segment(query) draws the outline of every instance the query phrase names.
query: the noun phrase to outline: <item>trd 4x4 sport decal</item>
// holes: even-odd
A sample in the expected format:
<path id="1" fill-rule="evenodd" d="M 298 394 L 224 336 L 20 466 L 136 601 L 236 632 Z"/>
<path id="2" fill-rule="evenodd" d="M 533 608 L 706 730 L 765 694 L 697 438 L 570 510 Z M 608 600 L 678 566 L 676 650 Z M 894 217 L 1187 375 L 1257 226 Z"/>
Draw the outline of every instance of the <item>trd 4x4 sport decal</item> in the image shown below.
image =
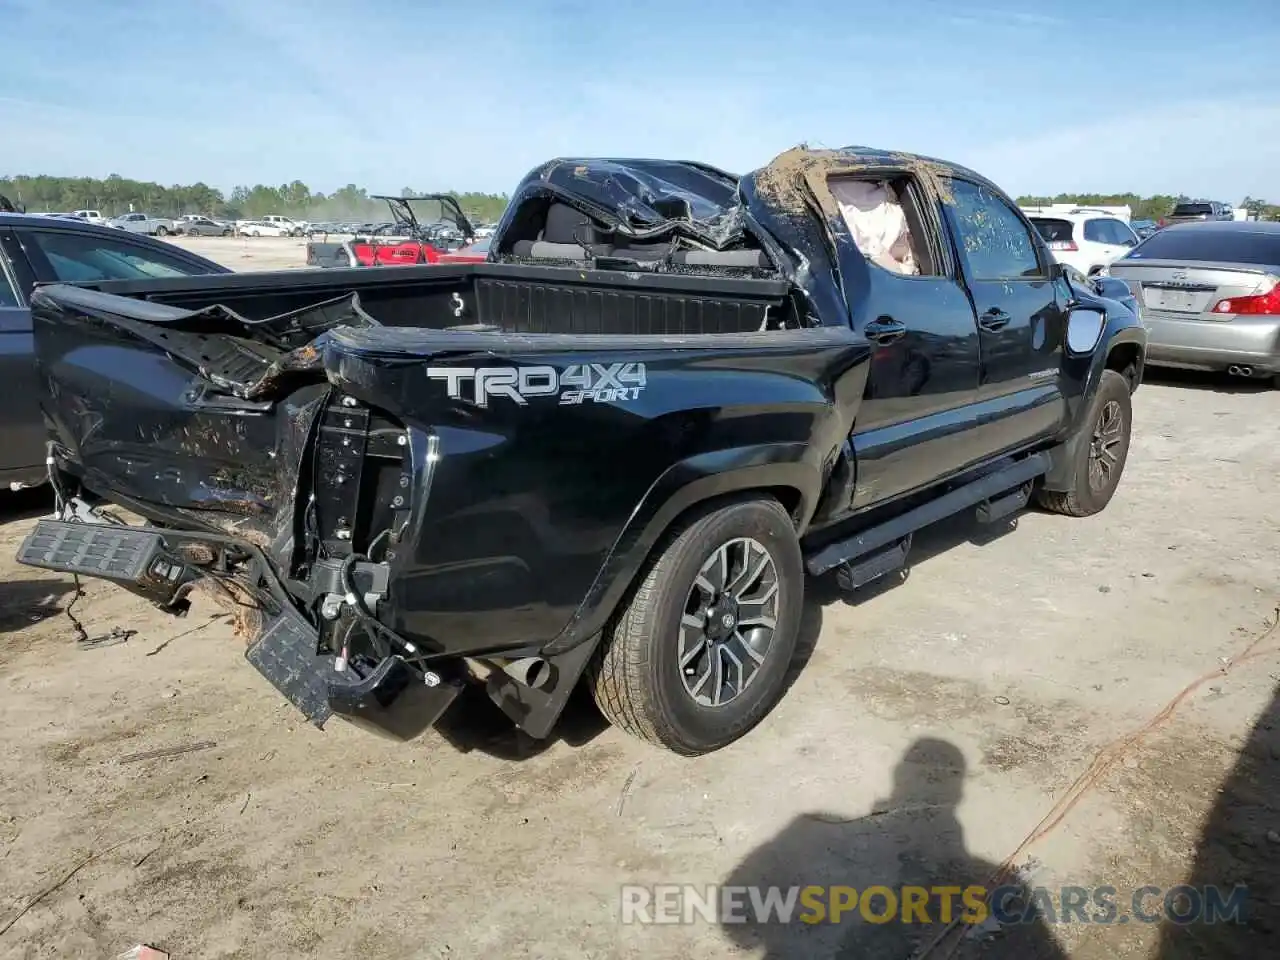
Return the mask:
<path id="1" fill-rule="evenodd" d="M 645 363 L 628 362 L 604 365 L 595 363 L 571 365 L 562 372 L 551 366 L 429 367 L 426 375 L 431 379 L 445 381 L 447 394 L 454 399 L 469 401 L 480 407 L 488 407 L 491 398 L 501 397 L 526 406 L 530 398 L 558 396 L 560 405 L 574 405 L 586 402 L 610 402 L 637 398 L 646 384 Z"/>

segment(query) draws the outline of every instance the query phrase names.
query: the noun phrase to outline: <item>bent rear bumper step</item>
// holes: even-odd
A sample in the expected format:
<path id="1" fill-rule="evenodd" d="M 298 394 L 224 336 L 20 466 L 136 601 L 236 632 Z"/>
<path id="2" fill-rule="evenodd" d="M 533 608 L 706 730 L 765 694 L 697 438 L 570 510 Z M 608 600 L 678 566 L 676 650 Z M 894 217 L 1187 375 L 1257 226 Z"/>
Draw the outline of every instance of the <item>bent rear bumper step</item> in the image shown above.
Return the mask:
<path id="1" fill-rule="evenodd" d="M 362 678 L 336 670 L 336 656 L 318 651 L 318 635 L 315 629 L 293 610 L 287 610 L 268 624 L 260 637 L 246 651 L 245 658 L 319 729 L 335 715 L 362 728 L 402 742 L 418 737 L 437 722 L 462 689 L 461 683 L 444 679 L 432 671 L 415 671 L 400 656 L 388 656 Z"/>
<path id="2" fill-rule="evenodd" d="M 461 691 L 461 683 L 428 670 L 414 669 L 400 656 L 385 657 L 364 676 L 336 669 L 336 656 L 319 650 L 319 635 L 315 628 L 291 606 L 269 619 L 264 630 L 245 652 L 245 658 L 309 720 L 321 729 L 333 715 L 398 741 L 412 739 L 432 727 Z M 169 555 L 165 542 L 170 533 L 123 525 L 41 519 L 23 543 L 16 558 L 25 565 L 110 580 L 162 601 L 203 574 Z M 204 536 L 174 531 L 174 537 L 199 539 Z M 216 541 L 230 539 L 214 535 L 207 539 Z"/>
<path id="3" fill-rule="evenodd" d="M 134 583 L 141 581 L 153 567 L 153 562 L 161 550 L 161 538 L 154 532 L 129 527 L 83 522 L 71 522 L 45 519 L 39 521 L 20 547 L 16 560 L 22 564 L 59 571 Z"/>

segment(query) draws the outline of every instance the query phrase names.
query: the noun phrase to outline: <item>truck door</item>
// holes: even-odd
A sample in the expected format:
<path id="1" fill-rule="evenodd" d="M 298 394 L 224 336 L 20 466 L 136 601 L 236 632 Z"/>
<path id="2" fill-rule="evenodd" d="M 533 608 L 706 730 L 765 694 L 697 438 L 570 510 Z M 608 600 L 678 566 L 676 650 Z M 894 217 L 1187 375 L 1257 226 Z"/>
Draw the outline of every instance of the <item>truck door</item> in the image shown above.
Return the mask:
<path id="1" fill-rule="evenodd" d="M 31 316 L 26 301 L 32 282 L 26 262 L 11 232 L 0 229 L 0 383 L 5 384 L 5 402 L 0 405 L 0 483 L 30 482 L 43 473 L 46 433 L 38 402 L 41 391 L 35 364 Z"/>
<path id="2" fill-rule="evenodd" d="M 873 181 L 863 177 L 831 179 L 827 184 L 842 215 L 835 223 L 845 288 L 854 329 L 865 336 L 872 346 L 867 385 L 851 436 L 857 468 L 851 507 L 857 509 L 897 497 L 964 467 L 970 458 L 963 435 L 968 419 L 960 412 L 974 403 L 977 386 L 979 354 L 975 316 L 944 235 L 936 202 L 914 176 L 887 173 Z"/>
<path id="3" fill-rule="evenodd" d="M 990 186 L 955 177 L 944 183 L 950 187 L 943 203 L 977 319 L 980 359 L 973 441 L 983 455 L 992 456 L 1021 447 L 1057 432 L 1066 418 L 1066 408 L 1060 381 L 1066 318 L 1063 285 L 1052 279 L 1052 259 L 1033 227 L 1010 202 Z"/>

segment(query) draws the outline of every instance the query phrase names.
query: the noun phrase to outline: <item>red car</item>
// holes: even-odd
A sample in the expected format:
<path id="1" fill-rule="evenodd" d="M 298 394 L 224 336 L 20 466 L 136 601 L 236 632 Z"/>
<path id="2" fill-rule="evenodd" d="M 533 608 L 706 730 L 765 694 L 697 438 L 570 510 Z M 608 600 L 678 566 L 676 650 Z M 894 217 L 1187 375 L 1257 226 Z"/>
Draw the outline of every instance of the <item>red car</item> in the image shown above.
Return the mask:
<path id="1" fill-rule="evenodd" d="M 452 247 L 460 236 L 464 242 L 474 241 L 474 230 L 454 198 L 447 195 L 426 195 L 414 197 L 377 196 L 388 203 L 392 214 L 392 224 L 369 234 L 359 235 L 347 241 L 323 242 L 312 241 L 307 244 L 307 262 L 309 266 L 338 268 L 407 265 L 448 262 L 482 262 L 488 253 L 482 254 Z M 435 216 L 424 225 L 415 212 L 415 205 L 419 211 L 428 206 Z"/>
<path id="2" fill-rule="evenodd" d="M 490 246 L 490 238 L 484 238 L 450 253 L 438 253 L 438 260 L 430 262 L 451 263 L 473 263 L 486 262 Z"/>

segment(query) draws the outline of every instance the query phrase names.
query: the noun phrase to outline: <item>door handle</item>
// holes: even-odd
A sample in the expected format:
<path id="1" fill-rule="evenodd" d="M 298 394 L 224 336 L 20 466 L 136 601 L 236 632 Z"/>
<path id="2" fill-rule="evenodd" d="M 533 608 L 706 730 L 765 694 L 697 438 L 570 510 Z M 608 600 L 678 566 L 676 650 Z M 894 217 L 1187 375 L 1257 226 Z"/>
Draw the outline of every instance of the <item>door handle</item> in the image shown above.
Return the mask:
<path id="1" fill-rule="evenodd" d="M 985 330 L 994 332 L 1001 329 L 1010 322 L 1011 316 L 1006 312 L 996 307 L 992 307 L 983 313 L 980 317 L 978 322 L 980 327 Z"/>
<path id="2" fill-rule="evenodd" d="M 882 316 L 865 325 L 864 334 L 870 339 L 882 345 L 896 341 L 907 334 L 907 328 L 905 324 L 887 316 Z"/>

